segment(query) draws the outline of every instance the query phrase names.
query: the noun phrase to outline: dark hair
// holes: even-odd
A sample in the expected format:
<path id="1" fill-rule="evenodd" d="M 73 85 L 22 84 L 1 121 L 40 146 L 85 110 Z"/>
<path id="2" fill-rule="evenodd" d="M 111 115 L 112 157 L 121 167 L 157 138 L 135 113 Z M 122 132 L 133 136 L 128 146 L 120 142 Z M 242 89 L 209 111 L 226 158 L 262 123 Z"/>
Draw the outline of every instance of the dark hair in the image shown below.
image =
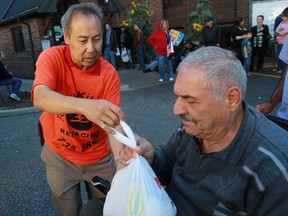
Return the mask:
<path id="1" fill-rule="evenodd" d="M 184 45 L 188 44 L 192 45 L 192 41 L 189 39 L 188 39 L 184 41 Z"/>
<path id="2" fill-rule="evenodd" d="M 245 19 L 243 17 L 239 17 L 235 20 L 234 25 L 236 26 L 240 26 L 240 23 Z"/>
<path id="3" fill-rule="evenodd" d="M 258 15 L 257 18 L 260 17 L 264 20 L 264 16 L 262 15 Z"/>
<path id="4" fill-rule="evenodd" d="M 283 11 L 282 14 L 284 11 L 288 11 L 288 7 L 286 7 Z"/>
<path id="5" fill-rule="evenodd" d="M 64 34 L 69 35 L 70 33 L 70 32 L 71 21 L 75 13 L 81 13 L 87 16 L 89 15 L 93 15 L 99 18 L 102 26 L 103 24 L 103 14 L 101 8 L 99 8 L 96 4 L 89 2 L 84 2 L 82 3 L 71 5 L 62 17 L 61 19 L 61 23 L 63 30 Z"/>
<path id="6" fill-rule="evenodd" d="M 288 10 L 285 9 L 282 13 L 282 16 L 288 17 Z"/>

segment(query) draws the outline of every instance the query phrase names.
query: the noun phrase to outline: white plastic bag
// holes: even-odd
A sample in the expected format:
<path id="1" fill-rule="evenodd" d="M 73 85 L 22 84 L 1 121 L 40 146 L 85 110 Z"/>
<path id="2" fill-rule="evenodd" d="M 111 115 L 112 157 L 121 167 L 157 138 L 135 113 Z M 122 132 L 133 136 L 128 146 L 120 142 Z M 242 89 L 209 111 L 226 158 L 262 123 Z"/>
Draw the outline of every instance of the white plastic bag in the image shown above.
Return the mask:
<path id="1" fill-rule="evenodd" d="M 138 155 L 137 158 L 131 159 L 129 165 L 125 168 L 116 173 L 113 179 L 110 191 L 108 192 L 104 206 L 103 215 L 106 216 L 153 216 L 172 216 L 176 215 L 176 208 L 148 163 L 142 156 Z"/>
<path id="2" fill-rule="evenodd" d="M 129 62 L 129 58 L 126 48 L 122 48 L 122 50 L 121 57 L 122 61 L 126 63 L 127 62 Z"/>
<path id="3" fill-rule="evenodd" d="M 177 211 L 174 204 L 166 192 L 152 169 L 146 160 L 141 155 L 137 155 L 137 157 L 128 161 L 128 166 L 117 172 L 112 181 L 111 188 L 107 194 L 103 212 L 103 216 L 175 216 Z M 123 136 L 117 131 L 114 137 L 121 142 L 135 148 L 136 144 L 135 136 L 130 128 L 126 123 L 121 121 L 120 123 L 128 138 Z"/>
<path id="4" fill-rule="evenodd" d="M 116 56 L 120 56 L 120 51 L 118 47 L 117 46 L 116 52 Z"/>

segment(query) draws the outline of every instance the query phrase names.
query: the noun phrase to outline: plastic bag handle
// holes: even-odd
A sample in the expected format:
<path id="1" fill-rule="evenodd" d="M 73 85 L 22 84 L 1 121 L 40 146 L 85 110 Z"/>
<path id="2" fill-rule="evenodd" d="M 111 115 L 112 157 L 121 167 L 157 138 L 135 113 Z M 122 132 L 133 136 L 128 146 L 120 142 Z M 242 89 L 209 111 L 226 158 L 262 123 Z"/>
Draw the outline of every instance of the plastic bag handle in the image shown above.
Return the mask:
<path id="1" fill-rule="evenodd" d="M 132 130 L 129 126 L 128 124 L 121 120 L 120 123 L 124 132 L 126 133 L 127 137 L 122 134 L 114 129 L 115 128 L 110 128 L 116 133 L 112 135 L 115 137 L 115 139 L 124 144 L 132 148 L 136 148 L 137 144 L 136 143 L 136 139 L 134 134 Z"/>

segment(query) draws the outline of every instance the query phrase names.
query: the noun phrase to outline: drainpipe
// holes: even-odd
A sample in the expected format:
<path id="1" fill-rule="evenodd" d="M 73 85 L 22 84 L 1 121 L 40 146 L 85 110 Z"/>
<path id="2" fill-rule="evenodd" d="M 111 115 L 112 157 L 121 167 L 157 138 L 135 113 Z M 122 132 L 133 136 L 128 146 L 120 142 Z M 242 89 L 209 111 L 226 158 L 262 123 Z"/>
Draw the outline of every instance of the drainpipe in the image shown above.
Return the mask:
<path id="1" fill-rule="evenodd" d="M 32 38 L 31 28 L 30 24 L 24 21 L 21 21 L 19 17 L 18 16 L 17 21 L 27 26 L 29 35 L 29 39 L 31 47 L 32 56 L 33 62 L 33 66 L 35 72 L 36 69 L 36 65 L 35 67 L 36 60 L 35 55 L 34 46 Z"/>

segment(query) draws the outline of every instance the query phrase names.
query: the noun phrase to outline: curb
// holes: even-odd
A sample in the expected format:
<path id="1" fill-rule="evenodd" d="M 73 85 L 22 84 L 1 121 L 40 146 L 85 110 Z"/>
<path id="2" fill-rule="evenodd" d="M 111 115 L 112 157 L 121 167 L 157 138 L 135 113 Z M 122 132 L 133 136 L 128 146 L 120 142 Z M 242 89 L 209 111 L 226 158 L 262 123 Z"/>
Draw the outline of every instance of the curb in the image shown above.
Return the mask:
<path id="1" fill-rule="evenodd" d="M 26 108 L 11 109 L 9 110 L 0 110 L 0 117 L 4 117 L 11 116 L 21 115 L 31 113 L 41 112 L 41 110 L 39 110 L 34 107 L 28 107 Z"/>
<path id="2" fill-rule="evenodd" d="M 31 113 L 41 112 L 41 110 L 39 110 L 34 107 L 27 107 L 25 108 L 12 109 L 6 110 L 0 110 L 0 117 L 4 117 L 11 116 L 21 115 Z M 129 89 L 129 85 L 121 85 L 121 91 L 128 91 Z"/>

